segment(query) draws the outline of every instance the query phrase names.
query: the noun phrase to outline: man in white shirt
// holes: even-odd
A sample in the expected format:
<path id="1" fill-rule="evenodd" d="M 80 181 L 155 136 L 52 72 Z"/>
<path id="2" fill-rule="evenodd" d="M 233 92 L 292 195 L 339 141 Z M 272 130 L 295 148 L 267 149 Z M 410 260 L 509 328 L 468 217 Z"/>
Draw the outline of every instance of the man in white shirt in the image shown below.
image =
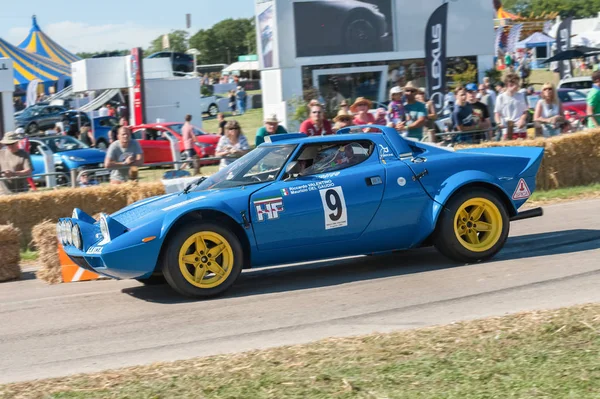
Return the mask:
<path id="1" fill-rule="evenodd" d="M 503 127 L 502 132 L 502 139 L 505 140 L 515 138 L 521 138 L 525 139 L 527 136 L 527 117 L 528 107 L 524 93 L 519 93 L 519 86 L 520 78 L 514 73 L 508 73 L 505 78 L 506 90 L 498 96 L 495 106 L 495 119 L 497 124 Z"/>

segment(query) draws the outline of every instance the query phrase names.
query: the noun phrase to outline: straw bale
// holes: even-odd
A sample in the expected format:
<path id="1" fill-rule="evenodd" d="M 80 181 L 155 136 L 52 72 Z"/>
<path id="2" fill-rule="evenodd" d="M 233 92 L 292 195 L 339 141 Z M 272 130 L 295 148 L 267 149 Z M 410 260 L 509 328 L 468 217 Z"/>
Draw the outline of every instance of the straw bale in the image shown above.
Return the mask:
<path id="1" fill-rule="evenodd" d="M 26 246 L 31 239 L 32 228 L 46 219 L 56 223 L 60 217 L 69 217 L 76 206 L 91 215 L 103 212 L 110 214 L 116 212 L 135 200 L 142 199 L 148 196 L 165 193 L 161 183 L 128 183 L 120 185 L 107 185 L 79 188 L 72 188 L 43 192 L 27 193 L 5 196 L 0 196 L 0 224 L 6 224 L 11 223 L 22 231 L 22 245 Z"/>
<path id="2" fill-rule="evenodd" d="M 10 224 L 0 226 L 0 282 L 12 280 L 20 278 L 21 272 L 19 263 L 20 261 L 21 233 L 19 229 Z"/>
<path id="3" fill-rule="evenodd" d="M 155 183 L 135 184 L 129 192 L 127 200 L 128 204 L 131 204 L 137 201 L 147 198 L 159 195 L 165 194 L 165 188 L 162 182 L 156 182 Z"/>
<path id="4" fill-rule="evenodd" d="M 49 220 L 46 220 L 34 226 L 32 230 L 33 241 L 34 245 L 38 252 L 38 258 L 41 264 L 40 269 L 36 272 L 36 277 L 50 284 L 57 284 L 63 282 L 61 268 L 58 253 L 58 244 L 56 234 L 56 223 Z"/>
<path id="5" fill-rule="evenodd" d="M 479 145 L 457 146 L 457 149 L 464 148 L 481 148 L 515 146 L 527 146 L 544 147 L 545 153 L 537 176 L 536 189 L 543 190 L 586 185 L 600 182 L 600 130 L 588 131 L 562 135 L 546 139 L 538 138 L 530 140 L 521 140 L 483 143 Z"/>

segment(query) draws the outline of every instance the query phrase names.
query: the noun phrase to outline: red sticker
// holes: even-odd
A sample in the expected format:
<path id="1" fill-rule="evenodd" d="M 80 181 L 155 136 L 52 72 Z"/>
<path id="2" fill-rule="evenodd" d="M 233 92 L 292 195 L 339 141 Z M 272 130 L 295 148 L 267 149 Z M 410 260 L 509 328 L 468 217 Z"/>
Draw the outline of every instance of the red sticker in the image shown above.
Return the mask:
<path id="1" fill-rule="evenodd" d="M 512 197 L 515 201 L 516 200 L 526 199 L 530 197 L 531 193 L 527 185 L 527 184 L 523 178 L 522 177 L 519 181 L 515 190 Z"/>

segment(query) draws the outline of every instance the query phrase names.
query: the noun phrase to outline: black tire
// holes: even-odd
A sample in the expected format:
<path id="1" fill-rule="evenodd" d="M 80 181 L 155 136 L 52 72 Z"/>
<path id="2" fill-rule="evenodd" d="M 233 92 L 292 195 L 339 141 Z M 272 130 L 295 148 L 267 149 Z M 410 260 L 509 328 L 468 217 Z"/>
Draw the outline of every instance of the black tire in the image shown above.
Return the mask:
<path id="1" fill-rule="evenodd" d="M 69 176 L 70 171 L 63 168 L 56 168 L 55 171 L 57 173 L 64 173 L 64 175 L 56 175 L 56 185 L 58 186 L 65 187 L 70 186 L 70 174 Z"/>
<path id="2" fill-rule="evenodd" d="M 220 225 L 210 222 L 191 222 L 179 227 L 164 245 L 166 245 L 163 251 L 161 262 L 163 273 L 167 282 L 171 287 L 182 295 L 197 298 L 210 298 L 221 294 L 231 287 L 231 286 L 237 279 L 243 267 L 244 259 L 242 246 L 236 235 L 228 229 Z M 225 279 L 216 286 L 208 288 L 201 288 L 190 283 L 183 274 L 180 268 L 179 261 L 179 251 L 188 239 L 200 232 L 216 233 L 221 236 L 229 245 L 232 255 L 232 260 L 231 269 Z M 222 264 L 224 259 L 223 255 L 220 255 Z M 190 265 L 186 265 L 188 272 Z"/>
<path id="3" fill-rule="evenodd" d="M 214 104 L 210 104 L 210 105 L 208 108 L 208 114 L 212 117 L 214 117 L 218 114 L 219 110 L 217 105 L 213 103 Z"/>
<path id="4" fill-rule="evenodd" d="M 95 147 L 100 150 L 105 150 L 108 148 L 108 144 L 107 143 L 104 139 L 101 139 L 96 142 L 96 146 Z"/>
<path id="5" fill-rule="evenodd" d="M 30 134 L 36 133 L 39 131 L 39 127 L 38 126 L 34 121 L 27 126 L 26 132 Z"/>
<path id="6" fill-rule="evenodd" d="M 438 220 L 432 239 L 434 246 L 443 254 L 449 258 L 458 262 L 473 263 L 484 261 L 492 257 L 501 250 L 505 243 L 509 233 L 510 225 L 509 215 L 503 202 L 496 193 L 488 189 L 481 188 L 459 190 L 447 202 Z M 467 218 L 464 226 L 460 227 L 461 220 L 457 214 L 461 209 L 475 209 L 471 207 L 463 207 L 470 201 L 479 201 L 481 200 L 486 204 L 483 208 L 487 210 L 479 217 L 474 220 Z M 476 250 L 471 249 L 476 246 L 468 242 L 467 232 L 473 232 L 477 237 L 477 241 L 482 238 L 481 247 Z M 476 230 L 477 222 L 484 222 L 488 225 L 494 225 L 497 227 L 488 233 Z M 459 237 L 461 231 L 465 231 L 465 235 Z"/>

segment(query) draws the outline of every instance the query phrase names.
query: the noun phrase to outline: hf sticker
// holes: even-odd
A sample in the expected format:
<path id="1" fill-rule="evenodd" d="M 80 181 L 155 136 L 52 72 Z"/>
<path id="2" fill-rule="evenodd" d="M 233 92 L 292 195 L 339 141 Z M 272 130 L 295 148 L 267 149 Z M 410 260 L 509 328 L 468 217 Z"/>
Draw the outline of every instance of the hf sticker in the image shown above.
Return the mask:
<path id="1" fill-rule="evenodd" d="M 524 179 L 522 177 L 519 181 L 515 190 L 512 197 L 515 200 L 528 199 L 531 195 L 531 193 Z"/>
<path id="2" fill-rule="evenodd" d="M 259 222 L 266 220 L 278 219 L 280 213 L 284 212 L 284 208 L 283 204 L 282 197 L 273 197 L 255 201 L 254 200 L 253 204 L 256 210 Z"/>
<path id="3" fill-rule="evenodd" d="M 319 190 L 321 197 L 323 206 L 325 221 L 325 230 L 344 227 L 348 225 L 348 216 L 342 187 L 338 186 L 336 187 Z"/>

